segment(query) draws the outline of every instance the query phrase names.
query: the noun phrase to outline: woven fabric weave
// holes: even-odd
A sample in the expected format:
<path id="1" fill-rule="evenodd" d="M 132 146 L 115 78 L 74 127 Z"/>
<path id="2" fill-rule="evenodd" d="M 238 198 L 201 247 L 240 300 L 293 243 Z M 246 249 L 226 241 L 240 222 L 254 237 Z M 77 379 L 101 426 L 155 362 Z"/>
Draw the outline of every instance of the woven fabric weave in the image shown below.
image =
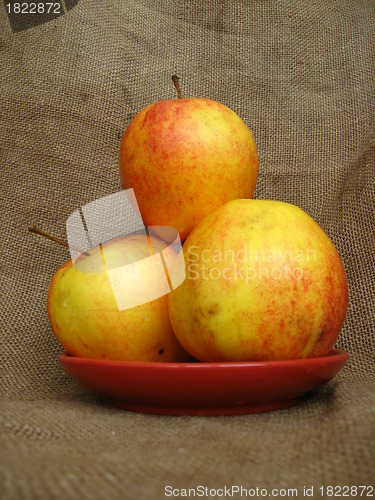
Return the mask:
<path id="1" fill-rule="evenodd" d="M 202 2 L 140 0 L 82 1 L 54 21 L 13 33 L 3 3 L 0 7 L 0 79 L 1 257 L 1 400 L 0 491 L 3 499 L 104 498 L 164 498 L 165 486 L 183 487 L 239 485 L 249 488 L 297 488 L 301 497 L 304 487 L 314 486 L 317 498 L 321 485 L 371 485 L 375 464 L 375 353 L 374 230 L 375 214 L 375 66 L 375 5 L 372 0 L 280 1 L 209 0 Z M 337 346 L 349 351 L 350 360 L 337 377 L 287 410 L 233 417 L 179 417 L 155 416 L 116 410 L 100 397 L 84 389 L 67 376 L 57 360 L 62 350 L 51 331 L 46 310 L 47 287 L 56 269 L 70 257 L 67 250 L 27 232 L 30 222 L 60 237 L 66 237 L 65 221 L 77 208 L 121 189 L 118 168 L 118 150 L 121 137 L 134 114 L 156 100 L 176 98 L 170 75 L 178 74 L 185 97 L 207 96 L 230 107 L 250 126 L 258 147 L 260 166 L 256 197 L 291 202 L 308 212 L 325 230 L 343 258 L 349 284 L 349 309 Z"/>

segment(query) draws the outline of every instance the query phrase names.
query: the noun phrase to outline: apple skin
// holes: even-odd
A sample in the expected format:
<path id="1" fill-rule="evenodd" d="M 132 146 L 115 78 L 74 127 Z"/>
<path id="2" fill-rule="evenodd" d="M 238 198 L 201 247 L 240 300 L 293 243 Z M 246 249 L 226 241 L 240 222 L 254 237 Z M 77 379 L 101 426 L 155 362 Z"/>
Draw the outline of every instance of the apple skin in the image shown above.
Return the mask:
<path id="1" fill-rule="evenodd" d="M 257 149 L 251 132 L 239 116 L 226 106 L 207 98 L 188 98 L 156 102 L 142 110 L 132 119 L 121 140 L 119 154 L 119 170 L 123 189 L 133 188 L 136 196 L 143 219 L 148 226 L 170 226 L 178 229 L 182 242 L 203 217 L 218 207 L 233 199 L 253 197 L 259 166 Z"/>
<path id="2" fill-rule="evenodd" d="M 183 245 L 183 250 L 186 267 L 186 280 L 169 295 L 169 313 L 174 331 L 181 345 L 194 357 L 201 361 L 241 361 L 294 359 L 327 355 L 335 343 L 345 318 L 348 304 L 348 287 L 344 266 L 338 253 L 326 234 L 310 216 L 294 205 L 282 202 L 267 200 L 236 200 L 227 203 L 207 216 L 192 232 Z"/>
<path id="3" fill-rule="evenodd" d="M 89 258 L 81 255 L 73 265 L 71 260 L 63 264 L 54 274 L 49 287 L 47 301 L 48 313 L 52 329 L 57 339 L 66 351 L 74 356 L 90 358 L 130 361 L 186 361 L 189 357 L 176 340 L 169 319 L 167 307 L 167 294 L 147 303 L 119 311 L 107 271 L 98 272 L 97 259 L 100 248 L 91 249 Z M 115 239 L 105 244 L 105 254 L 112 263 L 117 261 L 120 266 L 150 257 L 150 251 L 146 235 L 132 235 Z M 166 246 L 153 237 L 152 250 L 159 251 Z M 151 274 L 146 277 L 148 285 L 152 286 L 156 277 Z M 175 252 L 171 247 L 166 251 Z M 132 294 L 138 293 L 134 288 Z"/>

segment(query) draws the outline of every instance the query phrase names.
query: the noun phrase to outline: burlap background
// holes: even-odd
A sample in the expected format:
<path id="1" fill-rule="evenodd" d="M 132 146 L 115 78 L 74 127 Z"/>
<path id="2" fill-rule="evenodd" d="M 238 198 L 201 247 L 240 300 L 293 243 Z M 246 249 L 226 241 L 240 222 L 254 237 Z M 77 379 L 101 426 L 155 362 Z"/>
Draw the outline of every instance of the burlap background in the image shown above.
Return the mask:
<path id="1" fill-rule="evenodd" d="M 375 8 L 374 1 L 227 1 L 139 0 L 82 2 L 57 20 L 17 33 L 12 33 L 3 3 L 0 7 L 0 34 L 1 268 L 1 496 L 8 499 L 97 498 L 163 498 L 165 485 L 177 487 L 238 485 L 269 488 L 298 488 L 301 497 L 303 486 L 370 484 L 374 476 L 375 415 L 374 380 L 374 224 Z M 333 381 L 287 410 L 237 417 L 159 417 L 116 410 L 72 381 L 61 368 L 56 357 L 61 350 L 51 332 L 46 311 L 46 293 L 55 269 L 70 256 L 64 249 L 26 232 L 29 222 L 64 237 L 66 219 L 76 208 L 120 189 L 117 161 L 119 139 L 134 113 L 155 100 L 176 97 L 170 78 L 173 73 L 178 73 L 185 96 L 207 96 L 227 104 L 242 117 L 254 133 L 260 155 L 260 172 L 256 196 L 294 202 L 315 218 L 333 240 L 345 263 L 350 287 L 350 302 L 346 322 L 337 344 L 352 356 L 345 368 Z"/>

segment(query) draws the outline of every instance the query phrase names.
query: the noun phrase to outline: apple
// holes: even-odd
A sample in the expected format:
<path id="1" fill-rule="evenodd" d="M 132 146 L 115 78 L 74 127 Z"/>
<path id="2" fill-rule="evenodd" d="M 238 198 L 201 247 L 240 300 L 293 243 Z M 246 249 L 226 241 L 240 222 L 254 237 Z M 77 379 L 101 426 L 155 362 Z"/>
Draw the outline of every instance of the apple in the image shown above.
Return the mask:
<path id="1" fill-rule="evenodd" d="M 335 343 L 345 318 L 348 304 L 348 285 L 342 260 L 328 237 L 318 224 L 304 211 L 292 204 L 268 200 L 234 200 L 213 211 L 193 230 L 183 245 L 183 254 L 186 265 L 186 280 L 169 295 L 169 314 L 176 337 L 187 352 L 201 361 L 237 361 L 294 359 L 327 355 Z"/>
<path id="2" fill-rule="evenodd" d="M 139 112 L 131 121 L 121 139 L 119 154 L 119 164 L 120 176 L 123 189 L 133 188 L 138 202 L 142 218 L 148 226 L 171 226 L 178 230 L 182 241 L 204 217 L 218 207 L 233 199 L 253 197 L 259 168 L 257 149 L 251 131 L 240 117 L 225 105 L 204 97 L 190 98 L 182 98 L 176 76 L 174 80 L 180 98 L 155 102 Z"/>
<path id="3" fill-rule="evenodd" d="M 165 248 L 165 243 L 153 237 L 145 235 L 131 235 L 114 239 L 90 250 L 88 255 L 81 254 L 77 259 L 66 262 L 55 272 L 49 287 L 47 300 L 49 317 L 52 329 L 57 339 L 67 352 L 74 356 L 90 358 L 131 361 L 186 361 L 189 357 L 175 338 L 168 315 L 167 295 L 162 283 L 166 281 L 163 263 L 158 266 L 155 260 L 158 252 L 162 251 L 166 261 L 172 262 L 178 253 L 171 247 Z"/>

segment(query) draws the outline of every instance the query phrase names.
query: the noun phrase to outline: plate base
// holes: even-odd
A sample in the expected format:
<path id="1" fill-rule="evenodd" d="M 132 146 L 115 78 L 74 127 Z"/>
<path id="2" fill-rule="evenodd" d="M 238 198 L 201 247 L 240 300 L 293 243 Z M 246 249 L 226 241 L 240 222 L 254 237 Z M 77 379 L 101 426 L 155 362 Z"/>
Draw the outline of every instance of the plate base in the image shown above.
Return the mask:
<path id="1" fill-rule="evenodd" d="M 197 408 L 184 408 L 164 407 L 141 405 L 134 404 L 117 400 L 110 400 L 109 402 L 116 407 L 125 410 L 150 414 L 168 415 L 177 416 L 212 416 L 237 415 L 264 412 L 287 408 L 295 404 L 298 400 L 298 398 L 288 399 L 288 400 L 257 404 L 253 404 L 230 407 Z"/>
<path id="2" fill-rule="evenodd" d="M 133 362 L 79 358 L 67 355 L 60 355 L 60 360 L 66 371 L 78 382 L 104 396 L 116 407 L 131 411 L 163 415 L 238 415 L 270 411 L 289 407 L 305 394 L 314 390 L 334 377 L 346 363 L 349 354 L 341 350 L 332 350 L 327 356 L 292 360 L 241 362 L 221 362 L 213 363 L 195 362 L 177 363 Z"/>

